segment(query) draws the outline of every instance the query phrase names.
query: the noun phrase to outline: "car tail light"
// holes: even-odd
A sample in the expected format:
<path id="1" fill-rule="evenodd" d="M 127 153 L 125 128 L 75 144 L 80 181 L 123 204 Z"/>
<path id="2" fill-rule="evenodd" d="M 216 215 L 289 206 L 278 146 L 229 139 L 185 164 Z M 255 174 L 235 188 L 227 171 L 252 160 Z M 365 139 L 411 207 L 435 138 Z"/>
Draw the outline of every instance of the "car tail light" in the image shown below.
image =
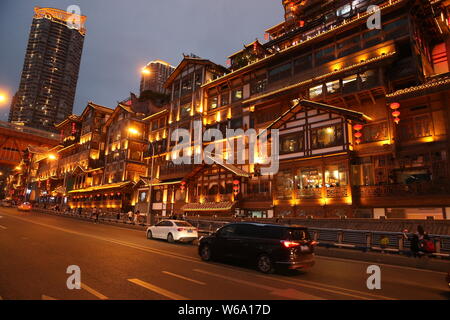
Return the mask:
<path id="1" fill-rule="evenodd" d="M 180 232 L 186 230 L 183 228 L 177 228 L 177 231 Z"/>
<path id="2" fill-rule="evenodd" d="M 311 241 L 310 245 L 315 246 L 316 246 L 320 243 L 316 241 L 315 241 Z"/>
<path id="3" fill-rule="evenodd" d="M 283 243 L 284 247 L 289 248 L 295 247 L 300 245 L 300 243 L 291 241 L 282 241 L 282 245 Z"/>

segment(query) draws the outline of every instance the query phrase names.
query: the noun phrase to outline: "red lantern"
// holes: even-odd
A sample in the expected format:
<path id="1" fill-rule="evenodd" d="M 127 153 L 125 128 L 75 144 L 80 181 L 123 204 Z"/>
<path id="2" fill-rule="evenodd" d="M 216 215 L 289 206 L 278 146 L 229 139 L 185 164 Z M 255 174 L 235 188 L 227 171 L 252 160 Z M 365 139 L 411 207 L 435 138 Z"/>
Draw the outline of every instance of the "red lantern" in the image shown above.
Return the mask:
<path id="1" fill-rule="evenodd" d="M 396 118 L 398 118 L 400 115 L 401 114 L 400 111 L 396 110 L 397 111 L 392 112 L 392 116 Z"/>
<path id="2" fill-rule="evenodd" d="M 302 27 L 304 27 L 305 23 L 305 21 L 301 20 L 299 22 L 299 26 Z"/>
<path id="3" fill-rule="evenodd" d="M 400 118 L 395 118 L 394 121 L 396 124 L 399 124 L 400 120 Z"/>
<path id="4" fill-rule="evenodd" d="M 238 180 L 234 180 L 233 183 L 235 185 L 239 185 L 240 181 Z"/>
<path id="5" fill-rule="evenodd" d="M 355 124 L 353 127 L 353 128 L 356 132 L 354 133 L 355 139 L 356 144 L 360 144 L 361 142 L 362 133 L 360 132 L 363 128 L 363 125 L 361 124 Z"/>
<path id="6" fill-rule="evenodd" d="M 397 102 L 392 103 L 390 104 L 390 108 L 393 110 L 396 110 L 400 108 L 400 104 Z"/>

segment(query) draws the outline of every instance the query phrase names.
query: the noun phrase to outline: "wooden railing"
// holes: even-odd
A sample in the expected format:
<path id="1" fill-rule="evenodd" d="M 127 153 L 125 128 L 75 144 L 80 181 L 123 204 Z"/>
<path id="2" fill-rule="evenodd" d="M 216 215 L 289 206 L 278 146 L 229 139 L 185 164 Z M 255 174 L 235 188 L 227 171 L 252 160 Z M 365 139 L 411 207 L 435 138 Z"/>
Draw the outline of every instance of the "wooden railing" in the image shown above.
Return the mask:
<path id="1" fill-rule="evenodd" d="M 354 196 L 362 198 L 370 198 L 393 197 L 407 197 L 425 195 L 450 195 L 450 184 L 446 183 L 420 182 L 422 183 L 400 184 L 381 185 L 373 186 L 355 186 L 353 192 Z"/>

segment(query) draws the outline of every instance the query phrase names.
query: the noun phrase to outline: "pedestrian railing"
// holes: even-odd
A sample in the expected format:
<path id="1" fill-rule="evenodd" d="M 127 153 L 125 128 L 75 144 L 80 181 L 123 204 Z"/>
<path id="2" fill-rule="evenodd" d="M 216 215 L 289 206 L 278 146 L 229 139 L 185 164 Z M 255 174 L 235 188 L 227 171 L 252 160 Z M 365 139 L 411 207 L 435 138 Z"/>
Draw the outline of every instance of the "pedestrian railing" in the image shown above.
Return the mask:
<path id="1" fill-rule="evenodd" d="M 375 252 L 405 254 L 407 255 L 411 254 L 409 237 L 405 238 L 404 234 L 400 232 L 395 232 L 364 230 L 354 230 L 326 228 L 308 227 L 312 239 L 318 242 L 319 246 L 327 248 L 332 247 L 359 250 L 364 252 L 375 251 Z M 435 252 L 429 255 L 441 258 L 450 259 L 450 236 L 446 235 L 436 235 L 430 234 L 429 236 L 435 245 Z M 149 226 L 146 223 L 145 217 L 141 216 L 137 221 L 133 220 L 129 220 L 127 214 L 121 214 L 111 213 L 99 216 L 99 220 L 110 223 L 114 223 L 138 226 L 144 228 Z M 186 220 L 198 229 L 200 234 L 210 234 L 214 232 L 218 229 L 230 223 L 230 221 L 207 220 L 191 219 L 187 218 Z M 35 211 L 63 215 L 85 220 L 92 220 L 94 219 L 89 212 L 81 215 L 71 212 L 57 212 L 53 210 L 39 209 Z M 159 216 L 155 216 L 155 223 L 162 219 L 166 219 L 169 217 Z M 381 239 L 385 237 L 389 238 L 387 244 L 381 245 Z"/>

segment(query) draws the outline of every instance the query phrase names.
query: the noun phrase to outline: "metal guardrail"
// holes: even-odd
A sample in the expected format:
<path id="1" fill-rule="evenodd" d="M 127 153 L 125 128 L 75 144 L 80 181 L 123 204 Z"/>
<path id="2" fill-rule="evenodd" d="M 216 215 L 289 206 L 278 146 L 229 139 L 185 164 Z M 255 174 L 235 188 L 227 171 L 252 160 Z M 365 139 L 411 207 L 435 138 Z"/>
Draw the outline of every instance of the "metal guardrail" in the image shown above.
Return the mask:
<path id="1" fill-rule="evenodd" d="M 307 227 L 312 239 L 319 242 L 319 246 L 328 248 L 332 247 L 359 250 L 366 252 L 372 251 L 384 253 L 392 253 L 410 255 L 411 253 L 409 240 L 405 239 L 403 233 L 395 232 L 364 230 L 335 229 L 325 228 Z M 435 243 L 435 252 L 429 255 L 446 259 L 450 259 L 450 236 L 429 234 L 429 236 Z M 137 221 L 128 219 L 127 214 L 121 214 L 118 219 L 117 214 L 104 214 L 99 217 L 99 221 L 136 226 L 144 228 L 149 226 L 145 222 L 145 216 L 141 216 Z M 224 225 L 231 223 L 230 221 L 219 221 L 192 219 L 186 219 L 186 221 L 190 223 L 198 229 L 199 233 L 206 234 L 211 234 Z M 89 212 L 81 215 L 76 213 L 58 212 L 46 209 L 35 209 L 35 211 L 62 215 L 90 221 L 94 219 Z M 381 246 L 381 239 L 386 236 L 389 239 L 388 246 Z M 156 223 L 160 220 L 169 218 L 157 216 Z"/>

